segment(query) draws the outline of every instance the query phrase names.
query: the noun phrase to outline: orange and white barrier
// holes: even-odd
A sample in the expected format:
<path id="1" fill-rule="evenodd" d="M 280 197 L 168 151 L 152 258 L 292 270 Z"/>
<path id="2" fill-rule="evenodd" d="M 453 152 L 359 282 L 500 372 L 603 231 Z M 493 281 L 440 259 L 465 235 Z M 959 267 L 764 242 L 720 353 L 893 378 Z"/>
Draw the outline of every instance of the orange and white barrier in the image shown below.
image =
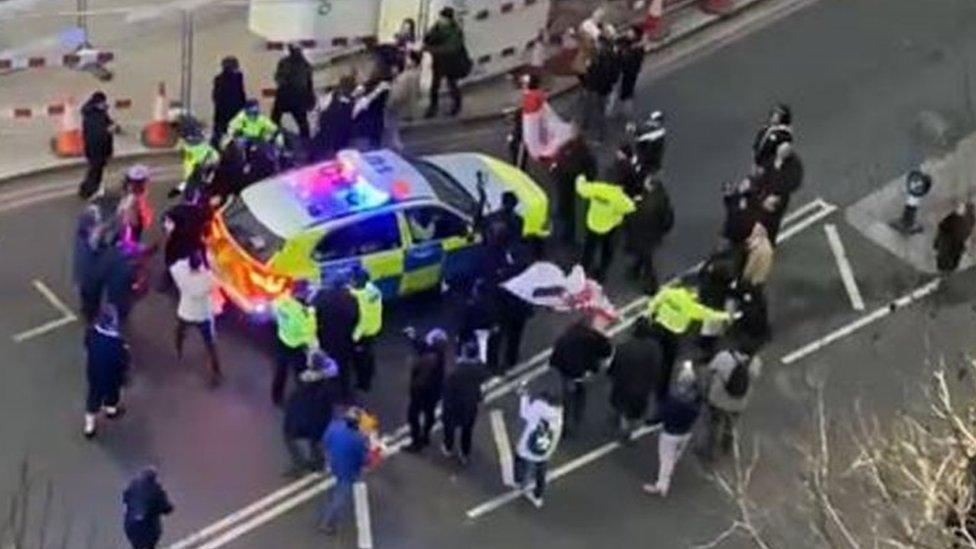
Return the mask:
<path id="1" fill-rule="evenodd" d="M 84 146 L 79 109 L 73 98 L 70 98 L 61 105 L 61 120 L 55 135 L 51 140 L 51 148 L 56 156 L 65 158 L 70 157 L 81 157 L 84 153 Z"/>
<path id="2" fill-rule="evenodd" d="M 46 118 L 58 116 L 63 116 L 68 107 L 66 102 L 60 102 L 56 103 L 31 105 L 0 107 L 0 120 L 11 120 L 24 121 L 41 118 Z M 126 110 L 131 108 L 133 103 L 131 99 L 124 98 L 122 99 L 116 99 L 111 103 L 114 110 Z"/>
<path id="3" fill-rule="evenodd" d="M 61 55 L 41 56 L 25 56 L 0 58 L 0 71 L 24 69 L 34 69 L 52 67 L 60 67 L 75 68 L 91 64 L 101 65 L 110 62 L 115 58 L 112 52 L 93 50 L 80 50 L 76 52 Z"/>

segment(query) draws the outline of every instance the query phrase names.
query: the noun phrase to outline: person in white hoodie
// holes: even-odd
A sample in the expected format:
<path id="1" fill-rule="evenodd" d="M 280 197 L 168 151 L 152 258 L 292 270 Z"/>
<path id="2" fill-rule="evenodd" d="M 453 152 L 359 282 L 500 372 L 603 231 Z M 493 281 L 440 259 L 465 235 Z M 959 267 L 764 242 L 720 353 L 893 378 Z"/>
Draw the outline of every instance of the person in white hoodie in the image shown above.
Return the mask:
<path id="1" fill-rule="evenodd" d="M 221 383 L 222 377 L 216 345 L 212 296 L 215 282 L 202 251 L 196 250 L 187 257 L 176 262 L 169 269 L 179 293 L 175 342 L 178 358 L 182 360 L 184 342 L 187 328 L 195 327 L 201 335 L 209 357 L 210 384 L 213 388 Z"/>
<path id="2" fill-rule="evenodd" d="M 561 437 L 563 424 L 563 408 L 553 396 L 544 391 L 535 398 L 528 395 L 524 382 L 519 388 L 520 402 L 520 415 L 524 423 L 524 427 L 516 448 L 515 479 L 524 492 L 526 497 L 538 508 L 542 508 L 548 462 L 555 451 Z M 530 478 L 534 478 L 534 487 L 529 488 Z"/>

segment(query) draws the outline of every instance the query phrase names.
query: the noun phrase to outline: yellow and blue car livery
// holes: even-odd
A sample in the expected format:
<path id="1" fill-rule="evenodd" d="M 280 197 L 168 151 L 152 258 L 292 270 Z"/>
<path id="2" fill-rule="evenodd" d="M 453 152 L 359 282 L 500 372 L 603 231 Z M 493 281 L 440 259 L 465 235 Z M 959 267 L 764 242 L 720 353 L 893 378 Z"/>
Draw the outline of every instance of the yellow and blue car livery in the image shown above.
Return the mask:
<path id="1" fill-rule="evenodd" d="M 545 193 L 524 171 L 486 155 L 465 153 L 409 158 L 388 150 L 368 152 L 341 151 L 335 159 L 284 173 L 250 186 L 218 212 L 208 234 L 207 242 L 215 273 L 226 296 L 246 313 L 267 314 L 270 302 L 300 278 L 318 283 L 346 276 L 358 267 L 365 270 L 387 299 L 432 289 L 475 274 L 483 251 L 472 225 L 477 210 L 477 172 L 485 174 L 485 191 L 489 210 L 499 207 L 503 192 L 512 191 L 519 197 L 526 237 L 548 235 L 548 201 Z"/>

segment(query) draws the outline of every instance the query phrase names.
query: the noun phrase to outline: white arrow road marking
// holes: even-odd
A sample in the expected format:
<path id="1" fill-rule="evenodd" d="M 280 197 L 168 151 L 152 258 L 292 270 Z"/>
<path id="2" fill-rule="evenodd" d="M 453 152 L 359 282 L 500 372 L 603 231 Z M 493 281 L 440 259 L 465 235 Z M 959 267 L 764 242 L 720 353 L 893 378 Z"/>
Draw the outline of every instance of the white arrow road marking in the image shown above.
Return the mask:
<path id="1" fill-rule="evenodd" d="M 57 297 L 42 281 L 36 279 L 32 281 L 34 286 L 47 300 L 50 304 L 63 315 L 59 318 L 30 329 L 19 333 L 13 336 L 13 340 L 19 343 L 39 336 L 47 333 L 76 321 L 77 317 L 74 312 Z"/>

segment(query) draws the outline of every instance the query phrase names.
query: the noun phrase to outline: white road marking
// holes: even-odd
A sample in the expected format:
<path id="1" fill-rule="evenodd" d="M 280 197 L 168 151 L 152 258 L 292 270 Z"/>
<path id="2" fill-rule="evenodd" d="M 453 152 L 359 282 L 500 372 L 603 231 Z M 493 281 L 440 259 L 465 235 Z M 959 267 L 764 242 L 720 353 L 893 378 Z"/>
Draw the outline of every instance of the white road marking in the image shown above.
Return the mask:
<path id="1" fill-rule="evenodd" d="M 0 213 L 5 213 L 26 207 L 56 199 L 71 196 L 76 193 L 75 184 L 71 188 L 50 190 L 42 193 L 38 193 L 22 198 L 0 203 Z"/>
<path id="2" fill-rule="evenodd" d="M 865 304 L 854 276 L 853 271 L 836 227 L 834 224 L 825 224 L 824 228 L 829 244 L 834 256 L 843 282 L 854 310 L 862 312 L 865 308 Z"/>
<path id="3" fill-rule="evenodd" d="M 799 222 L 787 228 L 778 234 L 777 239 L 777 243 L 781 243 L 835 212 L 837 207 L 818 198 L 814 202 L 820 202 L 821 209 L 813 215 L 804 218 Z M 786 220 L 784 217 L 784 225 Z"/>
<path id="4" fill-rule="evenodd" d="M 73 311 L 57 297 L 58 296 L 40 280 L 36 279 L 32 281 L 33 286 L 42 294 L 51 305 L 61 313 L 61 317 L 38 326 L 14 335 L 13 340 L 19 343 L 39 336 L 47 333 L 76 321 L 77 317 Z"/>
<path id="5" fill-rule="evenodd" d="M 505 422 L 503 409 L 491 409 L 490 416 L 490 421 L 494 440 L 499 457 L 499 463 L 501 471 L 501 476 L 503 485 L 508 486 L 514 486 L 514 464 L 511 444 Z"/>
<path id="6" fill-rule="evenodd" d="M 900 297 L 888 304 L 843 326 L 821 338 L 806 345 L 784 356 L 781 360 L 783 365 L 788 365 L 796 362 L 820 350 L 834 342 L 852 334 L 862 328 L 889 315 L 896 310 L 909 305 L 924 298 L 938 289 L 941 284 L 941 279 L 936 278 L 905 295 Z"/>
<path id="7" fill-rule="evenodd" d="M 355 515 L 356 517 L 358 549 L 373 549 L 373 541 L 370 510 L 367 485 L 361 481 L 355 483 L 353 488 Z"/>
<path id="8" fill-rule="evenodd" d="M 623 446 L 620 441 L 609 442 L 558 467 L 547 474 L 547 485 L 575 471 L 608 455 Z M 466 514 L 469 519 L 474 520 L 498 509 L 518 499 L 523 493 L 521 489 L 515 488 L 468 510 Z M 659 424 L 641 427 L 632 434 L 631 440 L 636 440 L 661 429 Z"/>
<path id="9" fill-rule="evenodd" d="M 167 549 L 217 549 L 224 546 L 299 506 L 330 488 L 334 482 L 334 477 L 324 478 L 320 475 L 315 477 L 309 476 L 262 499 L 167 547 Z M 547 361 L 553 350 L 549 348 L 538 353 L 511 370 L 507 379 L 498 378 L 490 380 L 483 388 L 486 405 L 507 394 L 524 381 L 531 381 L 546 373 L 548 369 Z M 804 220 L 801 229 L 794 231 L 792 226 L 780 233 L 777 243 L 784 242 L 837 209 L 834 205 L 817 198 L 783 217 L 784 226 L 819 207 L 820 211 L 813 216 L 814 221 Z M 647 297 L 638 297 L 618 310 L 622 320 L 608 330 L 608 334 L 615 335 L 630 327 L 640 315 L 631 313 L 640 309 L 646 304 Z M 396 455 L 410 442 L 407 426 L 402 426 L 382 438 L 390 445 L 385 453 L 386 459 Z M 690 270 L 696 270 L 700 264 Z M 435 431 L 441 427 L 437 424 Z"/>

